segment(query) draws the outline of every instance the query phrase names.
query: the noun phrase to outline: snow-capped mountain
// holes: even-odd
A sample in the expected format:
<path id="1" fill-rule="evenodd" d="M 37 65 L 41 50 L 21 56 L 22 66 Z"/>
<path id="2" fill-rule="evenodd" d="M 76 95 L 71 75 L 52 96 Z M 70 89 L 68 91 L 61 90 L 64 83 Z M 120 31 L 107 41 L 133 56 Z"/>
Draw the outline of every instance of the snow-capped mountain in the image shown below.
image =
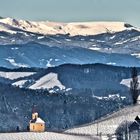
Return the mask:
<path id="1" fill-rule="evenodd" d="M 119 66 L 140 66 L 140 59 L 139 55 L 140 47 L 140 33 L 139 29 L 132 26 L 132 25 L 121 22 L 96 22 L 74 23 L 67 23 L 43 22 L 35 22 L 7 18 L 3 19 L 0 19 L 0 66 L 11 68 L 26 67 L 42 67 L 44 68 L 68 63 L 75 64 L 83 64 L 100 63 Z"/>
<path id="2" fill-rule="evenodd" d="M 61 34 L 66 35 L 64 34 L 69 34 L 72 36 L 81 35 L 85 36 L 90 35 L 94 35 L 109 32 L 116 32 L 123 31 L 127 29 L 127 27 L 123 26 L 126 24 L 122 22 L 85 22 L 65 23 L 51 22 L 47 21 L 37 22 L 21 20 L 18 20 L 10 18 L 3 18 L 5 19 L 0 19 L 1 31 L 6 31 L 14 34 L 15 33 L 17 32 L 13 30 L 16 29 L 16 28 L 21 30 L 29 32 L 38 33 L 45 35 L 52 35 Z M 11 28 L 12 27 L 14 28 Z"/>

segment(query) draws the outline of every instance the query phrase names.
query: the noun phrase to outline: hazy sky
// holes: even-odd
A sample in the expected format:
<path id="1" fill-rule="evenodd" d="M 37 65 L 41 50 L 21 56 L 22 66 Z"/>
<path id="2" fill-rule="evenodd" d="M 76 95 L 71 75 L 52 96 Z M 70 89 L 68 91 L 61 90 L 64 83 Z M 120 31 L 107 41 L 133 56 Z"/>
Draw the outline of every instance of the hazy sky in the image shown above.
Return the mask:
<path id="1" fill-rule="evenodd" d="M 62 21 L 66 22 L 75 21 L 124 21 L 140 27 L 140 0 L 0 0 L 0 16 L 18 18 L 18 19 L 41 20 Z"/>

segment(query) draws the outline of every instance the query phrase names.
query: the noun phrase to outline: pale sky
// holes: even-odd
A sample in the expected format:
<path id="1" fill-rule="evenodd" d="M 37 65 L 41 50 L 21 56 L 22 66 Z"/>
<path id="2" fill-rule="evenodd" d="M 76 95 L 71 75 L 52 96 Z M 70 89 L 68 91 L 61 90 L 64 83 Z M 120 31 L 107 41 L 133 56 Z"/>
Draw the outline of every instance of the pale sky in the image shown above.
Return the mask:
<path id="1" fill-rule="evenodd" d="M 0 0 L 0 16 L 7 17 L 11 17 L 20 19 L 33 20 L 46 20 L 63 22 L 82 21 L 123 21 L 139 27 L 140 27 L 140 0 Z"/>

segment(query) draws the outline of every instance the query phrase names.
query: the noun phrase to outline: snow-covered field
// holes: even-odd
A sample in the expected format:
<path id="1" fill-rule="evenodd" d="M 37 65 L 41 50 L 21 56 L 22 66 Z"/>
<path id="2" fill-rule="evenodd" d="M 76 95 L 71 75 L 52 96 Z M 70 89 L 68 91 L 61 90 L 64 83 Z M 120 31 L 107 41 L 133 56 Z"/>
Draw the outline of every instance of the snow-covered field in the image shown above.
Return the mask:
<path id="1" fill-rule="evenodd" d="M 35 74 L 34 72 L 6 72 L 0 71 L 0 77 L 6 78 L 12 80 L 23 77 L 29 76 Z"/>
<path id="2" fill-rule="evenodd" d="M 0 140 L 100 140 L 100 139 L 94 136 L 89 136 L 69 134 L 55 133 L 51 132 L 39 133 L 25 132 L 27 133 L 1 133 L 0 136 Z"/>
<path id="3" fill-rule="evenodd" d="M 29 87 L 32 89 L 40 89 L 42 88 L 45 89 L 43 88 L 48 89 L 55 87 L 56 86 L 60 88 L 61 89 L 65 89 L 65 86 L 63 85 L 62 84 L 58 79 L 58 75 L 55 73 L 50 73 L 46 75 L 41 78 L 37 81 L 36 82 L 36 83 Z"/>

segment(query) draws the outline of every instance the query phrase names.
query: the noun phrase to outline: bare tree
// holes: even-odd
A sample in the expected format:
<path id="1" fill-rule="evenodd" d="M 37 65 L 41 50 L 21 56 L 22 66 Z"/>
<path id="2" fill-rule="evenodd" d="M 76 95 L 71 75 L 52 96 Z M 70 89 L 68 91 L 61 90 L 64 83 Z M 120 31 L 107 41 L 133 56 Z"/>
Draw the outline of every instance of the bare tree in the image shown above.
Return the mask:
<path id="1" fill-rule="evenodd" d="M 118 140 L 129 140 L 129 128 L 132 123 L 133 122 L 130 122 L 126 120 L 127 121 L 123 121 L 118 127 L 115 132 L 117 139 Z"/>
<path id="2" fill-rule="evenodd" d="M 137 99 L 139 95 L 139 91 L 138 86 L 139 86 L 138 77 L 137 69 L 135 67 L 133 68 L 132 69 L 131 75 L 132 79 L 130 83 L 130 89 L 133 101 L 133 104 L 136 104 L 137 103 Z"/>

